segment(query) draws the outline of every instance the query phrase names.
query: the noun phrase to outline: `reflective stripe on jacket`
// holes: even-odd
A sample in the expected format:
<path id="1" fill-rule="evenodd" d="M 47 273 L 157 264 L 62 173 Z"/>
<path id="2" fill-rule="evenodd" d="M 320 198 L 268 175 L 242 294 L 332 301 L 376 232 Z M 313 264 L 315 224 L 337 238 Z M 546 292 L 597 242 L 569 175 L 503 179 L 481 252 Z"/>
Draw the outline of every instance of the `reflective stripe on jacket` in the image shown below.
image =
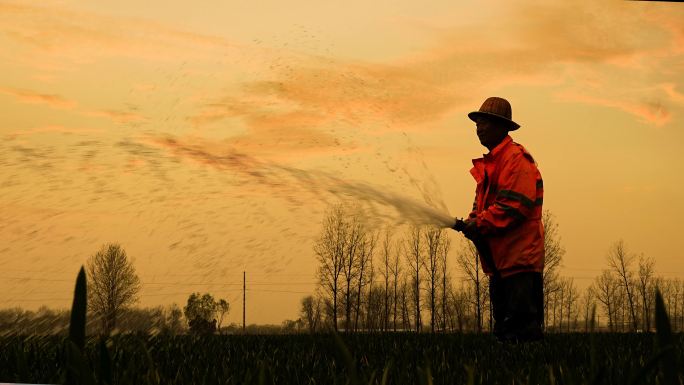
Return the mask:
<path id="1" fill-rule="evenodd" d="M 503 141 L 482 158 L 472 160 L 474 166 L 470 171 L 477 183 L 475 202 L 469 220 L 475 220 L 479 232 L 483 235 L 489 245 L 496 269 L 504 277 L 520 272 L 542 272 L 544 264 L 544 231 L 542 223 L 543 185 L 541 175 L 532 156 L 520 145 L 512 141 L 508 135 Z M 493 273 L 481 257 L 484 272 L 489 275 Z"/>

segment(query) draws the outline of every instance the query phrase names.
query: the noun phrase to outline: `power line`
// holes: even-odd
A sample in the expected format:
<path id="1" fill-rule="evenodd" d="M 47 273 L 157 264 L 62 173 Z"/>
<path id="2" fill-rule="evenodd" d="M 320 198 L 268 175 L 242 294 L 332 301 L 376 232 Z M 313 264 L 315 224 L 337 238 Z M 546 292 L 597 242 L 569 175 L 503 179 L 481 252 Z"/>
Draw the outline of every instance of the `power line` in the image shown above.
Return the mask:
<path id="1" fill-rule="evenodd" d="M 257 292 L 262 292 L 281 293 L 285 293 L 304 294 L 312 294 L 311 292 L 299 291 L 279 290 L 273 290 L 263 289 L 251 290 L 247 289 L 248 291 Z"/>
<path id="2" fill-rule="evenodd" d="M 0 301 L 0 302 L 4 303 L 11 302 L 19 301 L 17 302 L 33 302 L 54 301 L 68 301 L 74 299 L 72 298 L 44 298 L 40 299 L 14 299 L 4 300 Z"/>
<path id="3" fill-rule="evenodd" d="M 57 279 L 34 278 L 32 277 L 8 277 L 4 276 L 6 277 L 0 277 L 0 279 L 4 279 L 23 280 L 30 280 L 41 281 L 62 282 L 70 282 L 75 283 L 75 280 Z"/>
<path id="4" fill-rule="evenodd" d="M 241 286 L 243 283 L 232 283 L 211 281 L 203 282 L 186 282 L 178 281 L 176 282 L 141 282 L 141 285 L 179 285 L 202 286 Z M 68 282 L 72 283 L 76 280 L 62 279 L 36 278 L 37 277 L 16 277 L 0 276 L 0 279 L 25 280 L 32 281 L 61 282 Z M 278 285 L 314 285 L 319 282 L 301 282 L 291 281 L 289 282 L 258 282 L 250 283 L 250 285 L 255 285 L 260 286 L 265 285 L 269 286 Z"/>
<path id="5" fill-rule="evenodd" d="M 264 277 L 279 277 L 283 278 L 290 277 L 305 277 L 314 278 L 316 274 L 300 273 L 250 273 L 251 276 Z M 243 284 L 239 282 L 231 283 L 216 281 L 210 281 L 208 282 L 150 282 L 142 283 L 147 285 L 154 284 L 167 284 L 204 285 L 208 284 L 219 285 L 233 285 L 238 286 Z M 31 273 L 32 274 L 39 274 L 43 273 L 50 274 L 66 274 L 65 270 L 41 270 L 19 269 L 2 269 L 7 272 L 11 271 Z M 0 279 L 34 280 L 41 281 L 64 282 L 74 282 L 74 280 L 68 279 L 37 278 L 31 277 L 0 277 Z M 251 285 L 264 285 L 317 284 L 317 282 L 292 281 L 284 282 L 257 282 L 251 282 Z M 559 268 L 560 273 L 567 270 L 574 271 L 585 271 L 602 272 L 608 268 L 599 268 L 567 267 L 563 266 Z M 185 274 L 179 273 L 169 273 L 167 274 L 159 274 L 159 276 L 166 277 L 199 277 L 206 276 L 209 274 L 203 273 L 189 273 Z M 661 271 L 655 269 L 656 275 L 673 275 L 684 276 L 684 271 Z M 223 274 L 227 276 L 235 277 L 237 274 Z"/>
<path id="6" fill-rule="evenodd" d="M 294 276 L 311 277 L 317 275 L 314 273 L 250 273 L 251 276 L 265 277 L 278 276 L 286 277 L 290 276 Z M 3 271 L 11 271 L 32 273 L 36 274 L 45 273 L 53 274 L 54 273 L 61 274 L 68 273 L 64 270 L 53 270 L 47 269 L 40 270 L 18 269 L 3 269 Z M 205 276 L 209 274 L 203 273 L 167 273 L 159 275 L 166 276 L 189 276 Z M 237 275 L 235 274 L 224 274 L 227 275 Z"/>
<path id="7" fill-rule="evenodd" d="M 0 303 L 15 302 L 30 302 L 53 301 L 69 301 L 74 298 L 58 297 L 52 297 L 50 298 L 31 298 L 33 299 L 17 298 L 1 300 L 0 299 Z M 311 294 L 311 292 L 302 291 L 280 290 L 259 289 L 255 289 L 257 290 L 246 288 L 245 290 L 249 292 L 260 292 L 277 293 L 300 294 Z M 164 297 L 178 295 L 188 295 L 188 292 L 176 292 L 172 293 L 148 293 L 140 294 L 141 297 L 149 297 L 160 296 Z M 229 291 L 238 291 L 241 289 L 229 289 Z"/>

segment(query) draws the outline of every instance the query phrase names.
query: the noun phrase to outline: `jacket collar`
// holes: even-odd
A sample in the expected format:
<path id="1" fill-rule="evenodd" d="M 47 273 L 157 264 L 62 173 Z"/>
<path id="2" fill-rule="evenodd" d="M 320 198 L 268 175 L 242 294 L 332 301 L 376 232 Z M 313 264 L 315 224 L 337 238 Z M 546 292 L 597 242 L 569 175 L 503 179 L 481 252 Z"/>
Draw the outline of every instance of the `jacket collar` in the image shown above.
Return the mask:
<path id="1" fill-rule="evenodd" d="M 474 167 L 470 170 L 471 174 L 478 183 L 484 180 L 485 170 L 485 162 L 490 162 L 495 160 L 503 151 L 504 147 L 505 147 L 512 142 L 512 138 L 508 135 L 498 145 L 487 154 L 484 154 L 482 158 L 477 158 L 472 160 L 473 165 Z"/>
<path id="2" fill-rule="evenodd" d="M 508 144 L 512 142 L 512 138 L 508 134 L 498 145 L 487 154 L 484 154 L 483 157 L 486 160 L 493 160 L 497 158 L 499 154 L 503 153 L 503 148 L 507 146 Z"/>

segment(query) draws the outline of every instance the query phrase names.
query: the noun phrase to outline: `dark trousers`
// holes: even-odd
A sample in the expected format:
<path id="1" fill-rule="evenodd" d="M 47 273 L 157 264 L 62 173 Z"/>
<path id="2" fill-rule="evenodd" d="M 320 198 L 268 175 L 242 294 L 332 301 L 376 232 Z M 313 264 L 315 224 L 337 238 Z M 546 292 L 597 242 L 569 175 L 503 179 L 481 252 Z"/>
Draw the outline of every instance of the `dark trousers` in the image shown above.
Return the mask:
<path id="1" fill-rule="evenodd" d="M 531 341 L 543 338 L 542 328 L 544 316 L 543 287 L 542 273 L 522 272 L 503 278 L 495 276 L 490 277 L 490 297 L 494 322 L 494 333 L 500 341 Z"/>

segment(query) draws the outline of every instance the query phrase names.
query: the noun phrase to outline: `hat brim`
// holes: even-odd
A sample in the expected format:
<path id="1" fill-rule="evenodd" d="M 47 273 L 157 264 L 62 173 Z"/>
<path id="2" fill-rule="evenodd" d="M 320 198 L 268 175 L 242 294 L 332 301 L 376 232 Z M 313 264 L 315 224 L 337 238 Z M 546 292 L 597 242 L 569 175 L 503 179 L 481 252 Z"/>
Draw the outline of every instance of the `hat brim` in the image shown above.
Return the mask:
<path id="1" fill-rule="evenodd" d="M 521 126 L 513 121 L 503 116 L 491 113 L 478 111 L 473 111 L 468 114 L 468 116 L 472 121 L 476 121 L 476 117 L 480 116 L 485 117 L 493 118 L 504 122 L 508 124 L 509 126 L 508 130 L 511 131 L 517 130 Z"/>

